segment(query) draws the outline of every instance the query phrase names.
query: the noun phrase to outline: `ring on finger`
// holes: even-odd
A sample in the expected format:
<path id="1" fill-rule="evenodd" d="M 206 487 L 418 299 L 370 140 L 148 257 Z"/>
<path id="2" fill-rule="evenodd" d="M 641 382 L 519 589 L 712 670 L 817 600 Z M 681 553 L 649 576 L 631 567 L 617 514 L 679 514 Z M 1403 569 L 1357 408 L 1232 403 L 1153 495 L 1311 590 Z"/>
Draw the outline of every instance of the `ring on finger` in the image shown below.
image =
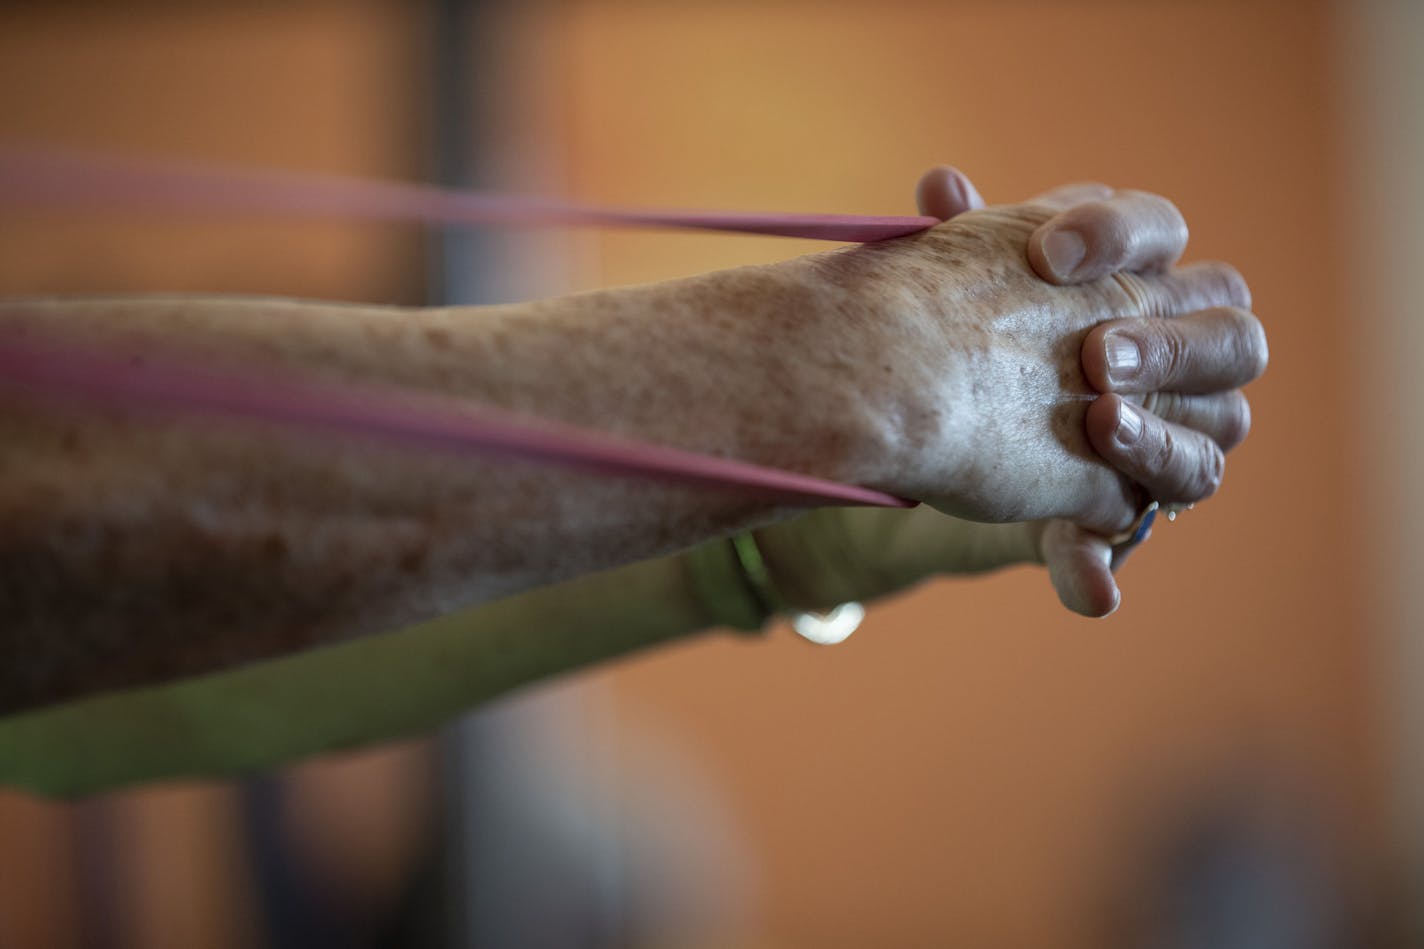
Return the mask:
<path id="1" fill-rule="evenodd" d="M 1143 508 L 1134 521 L 1128 528 L 1108 539 L 1110 546 L 1115 548 L 1127 546 L 1132 547 L 1143 542 L 1149 534 L 1157 512 L 1161 506 L 1157 501 L 1151 501 Z"/>

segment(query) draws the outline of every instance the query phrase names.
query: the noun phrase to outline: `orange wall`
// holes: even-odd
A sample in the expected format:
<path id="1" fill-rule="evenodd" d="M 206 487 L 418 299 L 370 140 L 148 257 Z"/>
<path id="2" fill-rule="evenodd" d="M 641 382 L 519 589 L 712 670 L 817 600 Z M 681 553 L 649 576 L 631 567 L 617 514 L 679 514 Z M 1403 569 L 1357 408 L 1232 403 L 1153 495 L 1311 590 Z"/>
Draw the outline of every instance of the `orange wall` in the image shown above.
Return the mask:
<path id="1" fill-rule="evenodd" d="M 818 652 L 777 633 L 764 645 L 713 642 L 667 651 L 590 678 L 611 686 L 627 730 L 652 720 L 698 758 L 724 788 L 761 868 L 761 919 L 748 938 L 780 945 L 1098 945 L 1147 847 L 1139 829 L 1176 814 L 1177 802 L 1251 769 L 1285 774 L 1294 799 L 1324 801 L 1350 845 L 1367 854 L 1377 838 L 1380 768 L 1372 755 L 1364 629 L 1353 611 L 1361 587 L 1337 454 L 1346 421 L 1334 399 L 1343 308 L 1336 261 L 1335 123 L 1324 4 L 1294 0 L 1130 2 L 606 3 L 570 2 L 532 7 L 510 32 L 536 56 L 524 75 L 512 56 L 509 92 L 533 86 L 555 102 L 570 183 L 581 197 L 643 203 L 886 212 L 909 210 L 913 178 L 929 163 L 951 160 L 972 173 L 990 199 L 1012 199 L 1083 176 L 1161 191 L 1179 201 L 1194 229 L 1191 258 L 1229 258 L 1249 277 L 1274 346 L 1271 372 L 1252 392 L 1258 431 L 1232 461 L 1222 497 L 1160 531 L 1124 573 L 1126 604 L 1110 622 L 1090 623 L 1061 613 L 1039 571 L 1022 570 L 984 582 L 943 582 L 875 610 L 850 644 Z M 37 4 L 8 8 L 0 20 L 0 133 L 341 172 L 417 176 L 422 172 L 421 22 L 412 5 L 372 0 L 193 9 L 181 4 Z M 229 290 L 415 302 L 423 282 L 418 233 L 321 225 L 70 222 L 0 219 L 0 291 Z M 119 799 L 138 869 L 126 893 L 149 945 L 241 945 L 251 939 L 224 792 L 164 790 Z M 17 946 L 74 944 L 74 925 L 58 909 L 75 888 L 68 811 L 0 794 L 0 943 Z M 812 245 L 755 238 L 611 233 L 595 238 L 596 283 L 623 283 L 789 256 Z"/>
<path id="2" fill-rule="evenodd" d="M 7 138 L 253 165 L 347 174 L 416 177 L 423 175 L 428 129 L 424 20 L 419 6 L 379 0 L 248 3 L 231 9 L 149 1 L 7 4 L 0 33 L 0 134 Z M 135 216 L 16 214 L 8 211 L 0 228 L 0 290 L 9 293 L 42 292 L 172 291 L 270 293 L 414 303 L 422 299 L 424 270 L 419 230 L 336 223 L 214 219 L 145 219 Z"/>

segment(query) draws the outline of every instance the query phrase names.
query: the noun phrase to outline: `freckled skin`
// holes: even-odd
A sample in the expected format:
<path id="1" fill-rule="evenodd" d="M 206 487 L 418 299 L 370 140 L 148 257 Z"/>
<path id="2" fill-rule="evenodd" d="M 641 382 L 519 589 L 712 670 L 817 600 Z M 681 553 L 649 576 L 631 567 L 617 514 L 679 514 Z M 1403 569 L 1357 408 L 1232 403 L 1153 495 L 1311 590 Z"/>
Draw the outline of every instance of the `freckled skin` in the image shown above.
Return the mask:
<path id="1" fill-rule="evenodd" d="M 1150 308 L 1151 281 L 1058 288 L 1040 282 L 1023 256 L 1027 236 L 1050 212 L 1018 206 L 975 212 L 915 237 L 650 286 L 616 289 L 509 307 L 415 310 L 288 301 L 172 298 L 0 302 L 0 327 L 41 325 L 140 356 L 150 346 L 180 346 L 215 358 L 435 391 L 670 445 L 875 486 L 981 521 L 1064 516 L 1113 531 L 1133 504 L 1129 487 L 1094 456 L 1083 435 L 1086 386 L 1076 355 L 1089 327 Z M 205 419 L 136 417 L 117 408 L 77 411 L 0 396 L 0 711 L 232 665 L 399 625 L 598 569 L 670 552 L 713 536 L 777 521 L 797 512 L 747 495 L 569 473 L 528 464 L 481 461 Z"/>
<path id="2" fill-rule="evenodd" d="M 903 345 L 886 354 L 897 370 L 893 379 L 881 378 L 878 388 L 906 385 L 893 395 L 901 420 L 902 460 L 892 481 L 880 486 L 928 501 L 952 514 L 977 520 L 1004 521 L 1064 515 L 1101 530 L 1117 530 L 1123 504 L 1133 506 L 1132 487 L 1102 463 L 1084 436 L 1083 418 L 1093 391 L 1083 376 L 1078 355 L 1090 327 L 1114 316 L 1137 315 L 1152 304 L 1155 283 L 1140 280 L 1130 294 L 1115 277 L 1080 287 L 1053 287 L 1039 280 L 1022 252 L 1028 235 L 1050 215 L 1044 209 L 1020 206 L 982 210 L 902 241 L 861 247 L 824 256 L 818 264 L 827 284 L 861 300 L 861 311 L 895 330 L 893 338 Z"/>

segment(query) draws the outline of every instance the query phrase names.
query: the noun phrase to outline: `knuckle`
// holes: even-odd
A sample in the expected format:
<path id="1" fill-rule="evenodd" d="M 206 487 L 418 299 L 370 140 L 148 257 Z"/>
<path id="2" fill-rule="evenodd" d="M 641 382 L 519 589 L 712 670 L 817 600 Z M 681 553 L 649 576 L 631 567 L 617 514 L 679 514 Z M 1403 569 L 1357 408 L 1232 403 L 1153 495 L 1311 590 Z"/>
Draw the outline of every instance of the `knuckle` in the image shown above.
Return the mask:
<path id="1" fill-rule="evenodd" d="M 1194 495 L 1186 500 L 1199 500 L 1210 496 L 1218 490 L 1224 474 L 1225 460 L 1224 452 L 1213 442 L 1208 439 L 1203 439 L 1195 477 Z"/>
<path id="2" fill-rule="evenodd" d="M 1251 412 L 1248 400 L 1238 391 L 1230 394 L 1217 434 L 1217 443 L 1225 451 L 1229 451 L 1243 442 L 1249 434 L 1251 426 Z"/>
<path id="3" fill-rule="evenodd" d="M 1164 320 L 1149 323 L 1150 332 L 1144 335 L 1142 361 L 1146 371 L 1146 384 L 1162 387 L 1170 386 L 1182 378 L 1189 370 L 1190 355 L 1188 342 L 1181 330 L 1175 323 Z"/>
<path id="4" fill-rule="evenodd" d="M 1224 454 L 1214 442 L 1206 438 L 1188 439 L 1169 434 L 1168 439 L 1173 446 L 1171 460 L 1176 463 L 1170 471 L 1176 476 L 1170 491 L 1177 496 L 1161 500 L 1186 501 L 1191 502 L 1203 499 L 1215 493 L 1220 484 L 1224 468 Z"/>
<path id="5" fill-rule="evenodd" d="M 1145 449 L 1142 461 L 1146 472 L 1156 474 L 1160 478 L 1169 474 L 1176 466 L 1176 459 L 1179 453 L 1177 441 L 1172 432 L 1163 427 L 1158 437 L 1149 443 Z"/>
<path id="6" fill-rule="evenodd" d="M 1224 472 L 1225 454 L 1214 441 L 1204 436 L 1175 432 L 1164 426 L 1161 439 L 1147 462 L 1159 475 L 1157 482 L 1160 487 L 1158 500 L 1195 502 L 1211 496 L 1219 488 Z"/>
<path id="7" fill-rule="evenodd" d="M 1255 357 L 1252 363 L 1252 378 L 1258 378 L 1264 374 L 1269 364 L 1269 343 L 1263 326 L 1257 318 L 1248 314 L 1250 321 L 1252 342 L 1251 351 Z"/>
<path id="8" fill-rule="evenodd" d="M 1188 225 L 1185 218 L 1175 204 L 1165 198 L 1160 198 L 1163 208 L 1164 216 L 1168 225 L 1168 235 L 1176 247 L 1184 249 L 1189 241 L 1190 234 Z"/>
<path id="9" fill-rule="evenodd" d="M 1168 308 L 1160 292 L 1137 275 L 1128 271 L 1118 270 L 1109 274 L 1110 285 L 1115 284 L 1121 293 L 1121 298 L 1113 302 L 1117 309 L 1124 314 L 1124 318 L 1136 320 L 1166 315 Z"/>
<path id="10" fill-rule="evenodd" d="M 1220 305 L 1249 310 L 1252 304 L 1252 296 L 1248 284 L 1238 269 L 1228 263 L 1220 262 L 1212 262 L 1202 265 L 1214 286 L 1214 296 L 1221 301 Z"/>
<path id="11" fill-rule="evenodd" d="M 1189 237 L 1189 228 L 1184 216 L 1174 202 L 1164 196 L 1154 193 L 1140 190 L 1124 192 L 1137 206 L 1143 209 L 1143 217 L 1151 219 L 1160 230 L 1160 237 L 1173 246 L 1180 248 L 1187 244 Z"/>
<path id="12" fill-rule="evenodd" d="M 1242 308 L 1230 307 L 1220 311 L 1222 317 L 1228 325 L 1230 352 L 1233 366 L 1238 367 L 1245 375 L 1244 382 L 1257 378 L 1265 372 L 1269 359 L 1269 350 L 1264 328 L 1255 315 Z"/>
<path id="13" fill-rule="evenodd" d="M 1116 202 L 1109 199 L 1087 202 L 1073 210 L 1075 222 L 1081 229 L 1088 244 L 1091 257 L 1101 266 L 1117 267 L 1129 258 L 1133 229 Z"/>

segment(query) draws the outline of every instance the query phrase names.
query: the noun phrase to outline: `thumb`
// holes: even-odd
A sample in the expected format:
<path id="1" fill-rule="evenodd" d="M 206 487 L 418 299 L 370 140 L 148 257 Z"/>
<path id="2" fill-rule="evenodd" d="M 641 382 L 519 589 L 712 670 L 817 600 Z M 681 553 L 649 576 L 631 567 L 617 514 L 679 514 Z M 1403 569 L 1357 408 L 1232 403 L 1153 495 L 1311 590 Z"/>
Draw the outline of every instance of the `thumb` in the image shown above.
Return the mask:
<path id="1" fill-rule="evenodd" d="M 1107 538 L 1062 520 L 1053 520 L 1045 523 L 1040 539 L 1040 551 L 1059 599 L 1066 608 L 1081 615 L 1092 617 L 1106 617 L 1119 607 L 1121 596 L 1113 575 L 1113 550 Z"/>

